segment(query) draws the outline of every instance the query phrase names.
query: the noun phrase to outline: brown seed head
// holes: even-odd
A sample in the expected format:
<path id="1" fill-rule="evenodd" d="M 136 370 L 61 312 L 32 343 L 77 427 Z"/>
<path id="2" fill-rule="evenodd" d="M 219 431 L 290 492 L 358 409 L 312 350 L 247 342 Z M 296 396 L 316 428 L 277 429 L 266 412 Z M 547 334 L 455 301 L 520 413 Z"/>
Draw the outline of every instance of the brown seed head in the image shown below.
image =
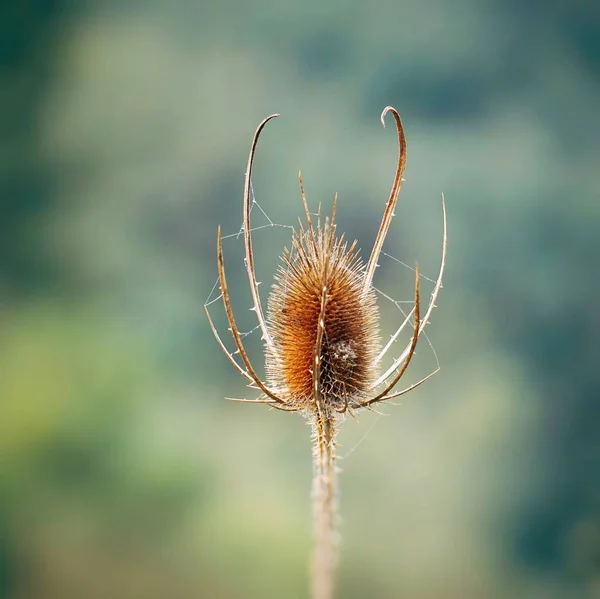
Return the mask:
<path id="1" fill-rule="evenodd" d="M 308 228 L 294 231 L 291 251 L 285 250 L 269 300 L 267 318 L 273 341 L 272 345 L 267 347 L 266 368 L 269 385 L 281 398 L 298 409 L 318 409 L 314 399 L 318 398 L 325 409 L 341 411 L 359 404 L 365 397 L 377 376 L 377 371 L 372 365 L 379 349 L 378 314 L 375 294 L 372 287 L 364 294 L 364 266 L 355 248 L 356 242 L 349 246 L 342 236 L 336 239 L 334 216 L 321 228 L 319 217 L 315 232 L 307 210 Z M 318 368 L 318 378 L 314 377 L 314 369 Z"/>

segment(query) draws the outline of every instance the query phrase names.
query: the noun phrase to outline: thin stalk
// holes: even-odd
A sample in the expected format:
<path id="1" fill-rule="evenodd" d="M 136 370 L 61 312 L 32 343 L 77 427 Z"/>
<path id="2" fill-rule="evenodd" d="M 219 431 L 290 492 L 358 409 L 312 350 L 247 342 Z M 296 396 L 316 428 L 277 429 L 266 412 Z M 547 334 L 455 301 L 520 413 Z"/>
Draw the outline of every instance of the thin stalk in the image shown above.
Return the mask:
<path id="1" fill-rule="evenodd" d="M 313 428 L 313 488 L 312 492 L 315 544 L 312 565 L 312 599 L 333 599 L 334 575 L 337 566 L 338 534 L 337 530 L 338 520 L 337 489 L 336 481 L 337 477 L 335 462 L 335 436 L 337 431 L 335 415 L 319 411 L 314 415 Z"/>

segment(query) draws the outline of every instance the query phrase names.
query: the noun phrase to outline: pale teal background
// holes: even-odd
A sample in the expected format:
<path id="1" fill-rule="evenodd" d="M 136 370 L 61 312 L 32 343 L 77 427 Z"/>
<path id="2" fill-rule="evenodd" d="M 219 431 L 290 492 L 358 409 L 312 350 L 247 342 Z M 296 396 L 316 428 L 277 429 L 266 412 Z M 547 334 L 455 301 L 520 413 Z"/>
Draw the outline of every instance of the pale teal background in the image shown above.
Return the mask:
<path id="1" fill-rule="evenodd" d="M 225 402 L 223 396 L 253 395 L 216 347 L 202 310 L 216 277 L 216 226 L 230 234 L 240 230 L 243 175 L 250 139 L 259 120 L 277 110 L 283 117 L 269 124 L 259 147 L 255 177 L 256 200 L 276 224 L 292 225 L 301 211 L 296 175 L 302 169 L 311 207 L 322 201 L 327 211 L 339 191 L 339 226 L 369 254 L 392 180 L 396 156 L 394 128 L 381 129 L 378 115 L 388 103 L 399 108 L 409 143 L 407 178 L 385 251 L 435 278 L 441 243 L 440 192 L 448 198 L 449 238 L 448 274 L 428 331 L 443 370 L 382 417 L 367 413 L 345 423 L 340 439 L 343 534 L 339 598 L 587 598 L 600 597 L 600 292 L 598 263 L 600 256 L 600 3 L 590 1 L 340 1 L 100 2 L 35 0 L 0 7 L 0 563 L 0 596 L 9 599 L 307 598 L 307 565 L 310 546 L 310 431 L 299 416 Z M 289 243 L 289 229 L 274 226 L 256 232 L 256 261 L 265 299 L 282 247 Z M 240 241 L 229 238 L 225 248 L 235 305 L 245 331 L 254 327 Z M 375 284 L 396 300 L 411 300 L 411 271 L 383 258 Z M 435 356 L 424 341 L 404 382 L 408 384 L 435 367 Z M 403 315 L 382 299 L 384 336 L 391 334 Z M 263 370 L 257 333 L 248 337 L 253 360 Z M 221 310 L 214 304 L 217 321 L 226 333 Z M 257 226 L 268 222 L 255 211 Z"/>

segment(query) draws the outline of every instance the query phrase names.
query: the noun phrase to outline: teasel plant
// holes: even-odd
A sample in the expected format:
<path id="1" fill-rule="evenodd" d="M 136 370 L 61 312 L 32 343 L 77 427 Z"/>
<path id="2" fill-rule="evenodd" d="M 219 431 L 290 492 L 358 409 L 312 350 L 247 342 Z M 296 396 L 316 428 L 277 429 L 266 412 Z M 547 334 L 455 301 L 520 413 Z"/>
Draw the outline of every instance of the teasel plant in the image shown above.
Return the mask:
<path id="1" fill-rule="evenodd" d="M 221 228 L 217 233 L 217 261 L 220 292 L 235 347 L 234 352 L 228 349 L 214 323 L 207 304 L 205 310 L 216 341 L 233 366 L 260 395 L 250 399 L 228 398 L 245 403 L 263 404 L 280 411 L 301 413 L 312 425 L 314 547 L 311 572 L 311 599 L 332 599 L 338 556 L 338 507 L 336 453 L 336 434 L 344 417 L 399 397 L 415 389 L 438 372 L 439 366 L 427 376 L 400 390 L 395 389 L 414 356 L 418 341 L 428 323 L 440 290 L 446 261 L 447 232 L 445 199 L 442 194 L 443 233 L 440 269 L 427 308 L 423 311 L 420 298 L 420 272 L 416 264 L 413 307 L 385 346 L 381 348 L 377 296 L 373 281 L 379 258 L 394 215 L 406 165 L 406 140 L 400 116 L 394 107 L 386 107 L 380 116 L 383 127 L 389 112 L 395 121 L 399 151 L 395 177 L 370 257 L 365 265 L 359 254 L 356 241 L 349 243 L 342 234 L 337 234 L 336 217 L 337 195 L 334 200 L 331 216 L 322 217 L 320 203 L 316 214 L 310 213 L 300 173 L 299 181 L 305 220 L 293 231 L 290 249 L 284 249 L 265 313 L 259 295 L 251 234 L 252 170 L 258 140 L 266 124 L 280 115 L 274 114 L 260 122 L 252 140 L 245 177 L 243 200 L 243 233 L 246 269 L 255 313 L 264 343 L 266 380 L 262 381 L 250 360 L 234 315 L 224 264 Z M 382 360 L 404 329 L 411 324 L 413 329 L 410 341 L 386 369 L 381 368 Z"/>

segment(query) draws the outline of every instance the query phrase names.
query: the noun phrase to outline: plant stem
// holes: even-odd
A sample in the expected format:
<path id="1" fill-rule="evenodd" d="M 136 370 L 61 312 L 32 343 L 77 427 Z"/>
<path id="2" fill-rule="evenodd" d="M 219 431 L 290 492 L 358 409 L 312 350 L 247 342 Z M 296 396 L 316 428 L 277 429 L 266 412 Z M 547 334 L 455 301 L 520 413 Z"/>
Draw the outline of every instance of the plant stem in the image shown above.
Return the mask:
<path id="1" fill-rule="evenodd" d="M 313 424 L 313 487 L 312 492 L 315 544 L 312 565 L 312 599 L 333 599 L 334 574 L 337 564 L 337 551 L 338 539 L 337 526 L 338 522 L 336 481 L 337 475 L 335 464 L 335 436 L 337 431 L 335 415 L 328 414 L 324 411 L 320 411 L 315 414 Z"/>

